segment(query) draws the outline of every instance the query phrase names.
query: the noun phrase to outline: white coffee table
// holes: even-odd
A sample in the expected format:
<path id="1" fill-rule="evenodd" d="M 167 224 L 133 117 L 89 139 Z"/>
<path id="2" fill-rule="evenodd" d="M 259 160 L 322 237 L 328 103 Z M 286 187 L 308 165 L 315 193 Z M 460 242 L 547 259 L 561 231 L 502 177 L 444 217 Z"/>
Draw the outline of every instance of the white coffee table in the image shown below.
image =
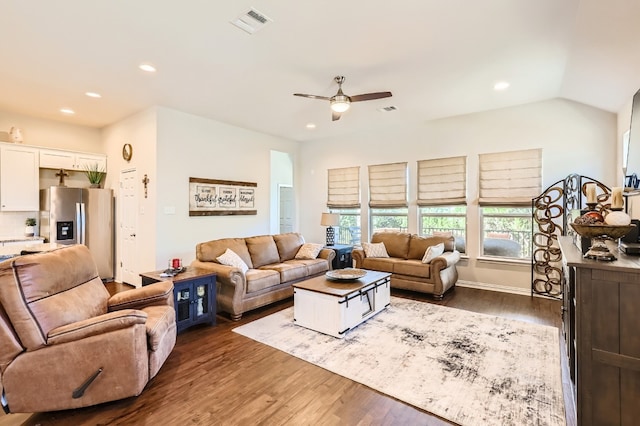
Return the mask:
<path id="1" fill-rule="evenodd" d="M 344 337 L 345 333 L 370 318 L 390 305 L 390 273 L 375 271 L 366 271 L 366 276 L 356 280 L 331 280 L 323 276 L 313 278 L 293 284 L 294 292 L 294 322 L 298 325 L 339 338 Z"/>

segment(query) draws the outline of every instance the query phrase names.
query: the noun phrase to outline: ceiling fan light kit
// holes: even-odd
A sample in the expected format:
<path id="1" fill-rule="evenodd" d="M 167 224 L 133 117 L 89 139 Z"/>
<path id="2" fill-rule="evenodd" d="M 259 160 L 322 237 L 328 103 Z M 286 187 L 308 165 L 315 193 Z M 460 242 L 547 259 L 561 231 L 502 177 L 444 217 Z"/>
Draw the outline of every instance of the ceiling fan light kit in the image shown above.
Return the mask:
<path id="1" fill-rule="evenodd" d="M 294 96 L 306 97 L 312 99 L 329 100 L 332 113 L 332 120 L 335 121 L 340 119 L 342 113 L 348 110 L 352 102 L 356 102 L 379 99 L 393 96 L 390 92 L 380 92 L 370 93 L 352 96 L 348 96 L 343 93 L 341 86 L 345 79 L 344 76 L 336 76 L 334 80 L 338 85 L 338 91 L 334 96 L 330 97 L 325 96 L 294 93 Z"/>

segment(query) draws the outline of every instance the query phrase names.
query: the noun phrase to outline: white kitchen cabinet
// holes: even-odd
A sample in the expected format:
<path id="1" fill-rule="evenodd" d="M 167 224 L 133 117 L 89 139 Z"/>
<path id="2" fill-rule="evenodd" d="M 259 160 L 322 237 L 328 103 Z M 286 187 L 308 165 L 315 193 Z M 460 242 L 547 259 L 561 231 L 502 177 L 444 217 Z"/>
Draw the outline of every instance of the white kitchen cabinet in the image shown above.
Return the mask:
<path id="1" fill-rule="evenodd" d="M 77 152 L 49 149 L 40 149 L 39 159 L 41 168 L 73 170 L 83 171 L 90 167 L 92 168 L 97 165 L 99 169 L 106 171 L 106 155 L 82 153 Z"/>
<path id="2" fill-rule="evenodd" d="M 2 144 L 0 147 L 0 211 L 39 211 L 39 149 L 22 146 L 15 144 Z"/>

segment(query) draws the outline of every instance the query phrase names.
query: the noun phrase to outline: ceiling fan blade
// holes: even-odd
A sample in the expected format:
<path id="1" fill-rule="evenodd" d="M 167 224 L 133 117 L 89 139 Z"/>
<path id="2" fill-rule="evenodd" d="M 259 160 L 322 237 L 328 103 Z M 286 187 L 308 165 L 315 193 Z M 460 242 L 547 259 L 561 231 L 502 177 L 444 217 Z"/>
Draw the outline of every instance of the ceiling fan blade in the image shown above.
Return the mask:
<path id="1" fill-rule="evenodd" d="M 298 93 L 294 93 L 294 96 L 298 96 L 303 97 L 314 99 L 329 100 L 330 100 L 330 97 L 321 96 L 317 95 L 303 94 Z"/>
<path id="2" fill-rule="evenodd" d="M 351 102 L 355 102 L 372 100 L 390 97 L 392 96 L 392 93 L 387 91 L 388 92 L 380 92 L 370 93 L 352 96 L 350 96 Z"/>
<path id="3" fill-rule="evenodd" d="M 332 112 L 332 121 L 336 121 L 340 119 L 341 117 L 341 113 L 340 113 L 333 111 Z"/>

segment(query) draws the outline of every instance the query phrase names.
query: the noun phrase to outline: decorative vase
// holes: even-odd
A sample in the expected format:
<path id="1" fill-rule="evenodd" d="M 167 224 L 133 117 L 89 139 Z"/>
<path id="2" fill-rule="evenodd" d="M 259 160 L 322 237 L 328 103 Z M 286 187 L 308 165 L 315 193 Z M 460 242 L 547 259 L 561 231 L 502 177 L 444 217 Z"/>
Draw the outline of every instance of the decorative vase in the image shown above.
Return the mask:
<path id="1" fill-rule="evenodd" d="M 29 237 L 33 237 L 35 234 L 35 227 L 33 226 L 26 226 L 25 229 L 25 236 Z"/>
<path id="2" fill-rule="evenodd" d="M 92 183 L 91 185 L 90 183 L 90 188 L 101 188 L 101 184 L 99 183 Z"/>

